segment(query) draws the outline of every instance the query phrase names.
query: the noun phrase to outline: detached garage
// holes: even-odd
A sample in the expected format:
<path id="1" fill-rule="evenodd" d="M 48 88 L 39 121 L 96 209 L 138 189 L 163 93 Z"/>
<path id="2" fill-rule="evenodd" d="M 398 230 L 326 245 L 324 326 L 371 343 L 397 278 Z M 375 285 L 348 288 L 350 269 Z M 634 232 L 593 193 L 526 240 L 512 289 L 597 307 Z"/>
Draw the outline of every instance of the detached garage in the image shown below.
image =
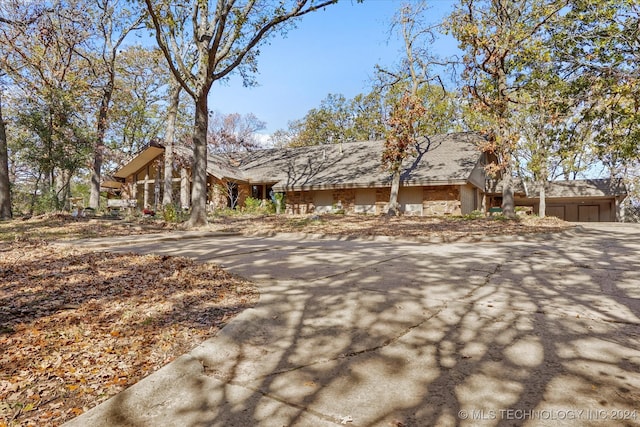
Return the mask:
<path id="1" fill-rule="evenodd" d="M 627 196 L 626 190 L 621 180 L 599 179 L 589 179 L 587 180 L 555 181 L 548 183 L 545 193 L 546 207 L 545 211 L 547 216 L 554 216 L 570 222 L 608 222 L 621 221 L 621 210 L 622 202 Z M 535 214 L 539 214 L 540 199 L 538 187 L 520 181 L 516 183 L 514 195 L 516 207 L 526 207 Z M 500 195 L 494 190 L 490 196 L 494 205 L 499 201 Z"/>

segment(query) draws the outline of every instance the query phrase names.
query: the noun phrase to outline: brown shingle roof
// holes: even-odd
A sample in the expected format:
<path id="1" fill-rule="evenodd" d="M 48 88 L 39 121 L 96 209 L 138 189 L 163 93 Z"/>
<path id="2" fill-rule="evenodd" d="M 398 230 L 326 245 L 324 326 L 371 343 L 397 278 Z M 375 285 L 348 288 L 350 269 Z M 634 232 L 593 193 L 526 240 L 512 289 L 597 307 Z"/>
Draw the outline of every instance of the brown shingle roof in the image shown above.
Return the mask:
<path id="1" fill-rule="evenodd" d="M 372 141 L 293 148 L 264 150 L 255 151 L 241 155 L 239 167 L 245 177 L 251 182 L 275 183 L 274 187 L 275 191 L 287 191 L 338 188 L 354 188 L 390 186 L 391 174 L 381 168 L 381 159 L 384 146 L 384 141 Z M 467 182 L 471 173 L 478 164 L 482 154 L 477 147 L 483 139 L 476 133 L 456 133 L 423 138 L 418 144 L 415 155 L 405 158 L 402 179 L 404 185 L 463 184 Z"/>
<path id="2" fill-rule="evenodd" d="M 384 141 L 371 141 L 292 148 L 259 150 L 251 152 L 208 155 L 207 173 L 218 178 L 253 183 L 263 183 L 274 184 L 275 191 L 288 191 L 339 188 L 358 188 L 390 186 L 391 173 L 382 168 L 381 163 Z M 483 157 L 477 146 L 484 141 L 477 133 L 455 133 L 422 138 L 417 145 L 415 152 L 403 161 L 404 170 L 401 178 L 404 186 L 450 184 L 466 184 Z M 155 144 L 117 172 L 114 176 L 129 175 L 132 169 L 140 168 L 139 163 L 151 155 L 154 159 L 164 148 L 159 144 Z M 173 149 L 176 156 L 191 161 L 193 152 L 190 147 L 176 144 Z"/>
<path id="3" fill-rule="evenodd" d="M 222 155 L 213 155 L 209 154 L 207 160 L 207 173 L 219 179 L 229 179 L 239 181 L 246 181 L 247 179 L 242 172 L 242 171 L 237 168 L 230 165 L 229 160 Z M 173 146 L 174 153 L 180 156 L 191 161 L 193 156 L 193 152 L 192 148 L 177 144 Z"/>
<path id="4" fill-rule="evenodd" d="M 621 180 L 601 179 L 584 179 L 582 180 L 554 181 L 548 183 L 545 193 L 545 198 L 568 198 L 591 197 L 607 197 L 622 196 L 628 194 L 624 184 Z M 532 183 L 527 183 L 525 188 L 523 181 L 517 178 L 514 182 L 514 190 L 517 195 L 535 198 L 539 198 L 539 185 Z M 501 182 L 489 181 L 487 187 L 487 192 L 499 194 L 502 190 Z"/>

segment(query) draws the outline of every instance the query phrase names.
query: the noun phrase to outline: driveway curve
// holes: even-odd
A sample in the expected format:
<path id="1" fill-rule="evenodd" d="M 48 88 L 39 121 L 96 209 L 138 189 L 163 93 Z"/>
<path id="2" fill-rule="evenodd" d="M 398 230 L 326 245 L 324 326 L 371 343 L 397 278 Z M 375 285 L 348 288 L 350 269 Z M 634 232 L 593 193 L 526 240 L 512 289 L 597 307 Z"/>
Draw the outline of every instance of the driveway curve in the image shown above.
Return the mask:
<path id="1" fill-rule="evenodd" d="M 308 239 L 285 236 L 258 238 L 231 236 L 162 240 L 136 237 L 136 242 L 111 246 L 109 240 L 84 242 L 108 250 L 187 256 L 224 266 L 227 270 L 256 281 L 262 296 L 257 306 L 242 313 L 214 337 L 142 381 L 72 421 L 69 426 L 164 425 L 187 426 L 448 426 L 565 425 L 569 426 L 640 425 L 640 226 L 621 224 L 584 224 L 575 232 L 520 241 L 435 244 L 389 241 Z"/>

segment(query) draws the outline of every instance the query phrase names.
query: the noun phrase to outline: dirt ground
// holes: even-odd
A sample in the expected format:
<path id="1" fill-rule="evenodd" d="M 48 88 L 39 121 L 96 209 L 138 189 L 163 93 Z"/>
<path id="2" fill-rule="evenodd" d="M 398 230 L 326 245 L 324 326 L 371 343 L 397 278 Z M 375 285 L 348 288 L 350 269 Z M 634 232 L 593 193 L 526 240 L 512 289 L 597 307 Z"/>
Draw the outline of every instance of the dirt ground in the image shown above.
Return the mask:
<path id="1" fill-rule="evenodd" d="M 178 257 L 107 253 L 53 246 L 48 243 L 53 240 L 157 233 L 178 229 L 176 225 L 157 220 L 130 221 L 93 218 L 75 219 L 64 213 L 28 219 L 0 222 L 0 396 L 0 426 L 29 425 L 58 425 L 82 413 L 126 388 L 211 336 L 241 311 L 256 304 L 259 295 L 254 285 L 211 264 L 198 264 L 189 259 Z M 466 236 L 509 235 L 556 232 L 571 228 L 570 224 L 554 219 L 523 218 L 516 221 L 489 219 L 385 217 L 324 215 L 320 216 L 238 216 L 214 218 L 206 229 L 213 231 L 235 231 L 251 234 L 286 232 L 358 236 L 441 237 L 454 240 Z"/>

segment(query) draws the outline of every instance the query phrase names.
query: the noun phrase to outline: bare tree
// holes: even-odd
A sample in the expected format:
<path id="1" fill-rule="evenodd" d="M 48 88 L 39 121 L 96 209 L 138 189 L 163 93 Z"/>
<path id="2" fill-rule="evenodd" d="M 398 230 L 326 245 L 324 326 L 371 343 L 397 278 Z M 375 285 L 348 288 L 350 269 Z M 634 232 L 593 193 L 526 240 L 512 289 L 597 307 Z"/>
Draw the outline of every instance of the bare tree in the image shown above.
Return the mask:
<path id="1" fill-rule="evenodd" d="M 210 115 L 208 138 L 208 144 L 211 152 L 223 153 L 247 151 L 254 150 L 260 147 L 259 142 L 256 137 L 255 133 L 266 128 L 266 123 L 260 120 L 253 114 L 242 115 L 238 113 L 224 114 L 215 112 Z"/>
<path id="2" fill-rule="evenodd" d="M 246 84 L 253 84 L 252 74 L 256 71 L 257 47 L 279 29 L 286 29 L 285 25 L 302 16 L 335 3 L 338 0 L 301 0 L 261 1 L 251 0 L 240 2 L 233 0 L 219 0 L 210 6 L 210 1 L 193 0 L 182 2 L 144 0 L 154 28 L 157 42 L 164 53 L 172 73 L 185 91 L 195 100 L 195 115 L 193 136 L 194 154 L 192 173 L 192 210 L 188 225 L 193 226 L 206 224 L 207 170 L 208 97 L 213 83 L 227 77 L 234 72 L 240 73 Z M 197 53 L 197 61 L 193 67 L 187 66 L 171 41 L 171 33 L 180 29 L 175 24 L 183 14 L 191 14 L 192 43 Z"/>
<path id="3" fill-rule="evenodd" d="M 398 212 L 398 196 L 404 159 L 410 154 L 419 136 L 419 131 L 425 127 L 420 125 L 420 121 L 426 116 L 427 110 L 425 103 L 429 98 L 430 84 L 438 81 L 442 95 L 446 93 L 439 77 L 432 74 L 431 68 L 437 61 L 427 48 L 434 41 L 436 25 L 430 25 L 422 21 L 429 8 L 426 1 L 404 4 L 393 18 L 392 30 L 397 30 L 404 43 L 404 56 L 399 67 L 395 70 L 385 69 L 379 66 L 376 67 L 383 86 L 402 87 L 404 93 L 394 104 L 388 120 L 388 130 L 381 162 L 392 174 L 390 197 L 387 214 L 394 215 Z M 423 100 L 419 92 L 426 95 Z"/>
<path id="4" fill-rule="evenodd" d="M 116 60 L 120 47 L 129 33 L 139 27 L 145 18 L 144 14 L 132 11 L 125 6 L 121 0 L 93 0 L 97 13 L 95 17 L 96 30 L 96 46 L 89 46 L 86 52 L 80 52 L 89 65 L 100 87 L 99 106 L 97 115 L 96 136 L 91 170 L 89 206 L 94 209 L 99 208 L 101 174 L 105 148 L 105 136 L 108 126 L 108 118 L 111 101 L 115 90 Z"/>

